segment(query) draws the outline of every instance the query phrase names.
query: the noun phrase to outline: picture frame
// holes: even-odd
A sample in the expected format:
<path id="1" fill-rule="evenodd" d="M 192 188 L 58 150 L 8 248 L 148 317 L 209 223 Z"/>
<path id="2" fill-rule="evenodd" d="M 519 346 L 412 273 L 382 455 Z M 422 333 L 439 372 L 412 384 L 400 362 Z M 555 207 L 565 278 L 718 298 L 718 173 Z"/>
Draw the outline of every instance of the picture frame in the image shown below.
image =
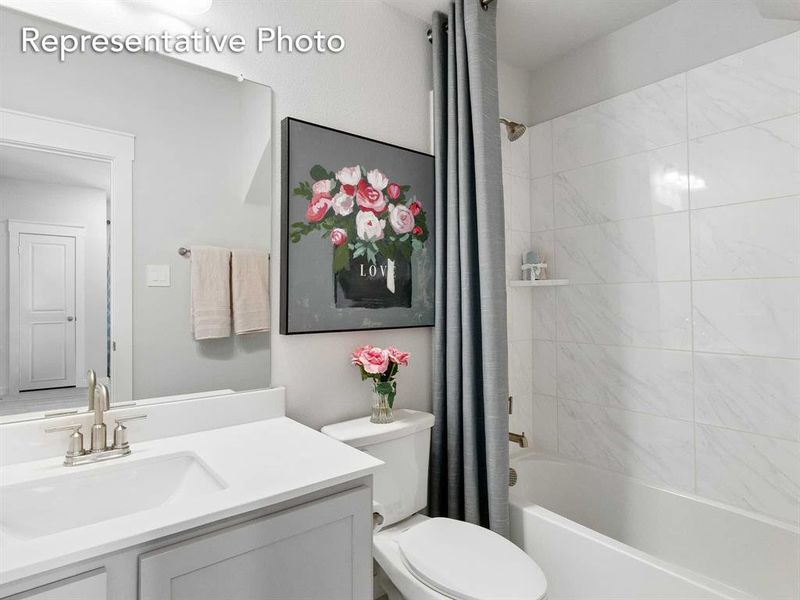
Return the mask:
<path id="1" fill-rule="evenodd" d="M 433 326 L 434 314 L 435 217 L 434 194 L 434 160 L 432 155 L 287 116 L 282 122 L 282 169 L 280 333 L 284 335 Z"/>

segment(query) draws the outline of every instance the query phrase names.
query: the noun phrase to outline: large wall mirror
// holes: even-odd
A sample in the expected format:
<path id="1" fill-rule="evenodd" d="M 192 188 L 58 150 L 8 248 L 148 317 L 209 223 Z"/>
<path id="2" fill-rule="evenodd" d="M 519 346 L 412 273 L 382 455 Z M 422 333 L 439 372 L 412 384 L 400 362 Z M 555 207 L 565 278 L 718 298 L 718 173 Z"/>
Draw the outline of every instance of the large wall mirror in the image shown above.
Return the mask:
<path id="1" fill-rule="evenodd" d="M 192 328 L 192 254 L 178 250 L 201 246 L 257 250 L 267 257 L 270 245 L 271 163 L 271 90 L 263 85 L 158 55 L 73 54 L 63 63 L 54 55 L 21 54 L 18 41 L 22 26 L 36 26 L 43 32 L 69 32 L 66 28 L 0 7 L 0 284 L 0 419 L 6 421 L 87 408 L 87 370 L 92 369 L 111 389 L 111 403 L 265 387 L 269 384 L 269 333 L 264 331 L 197 341 Z"/>

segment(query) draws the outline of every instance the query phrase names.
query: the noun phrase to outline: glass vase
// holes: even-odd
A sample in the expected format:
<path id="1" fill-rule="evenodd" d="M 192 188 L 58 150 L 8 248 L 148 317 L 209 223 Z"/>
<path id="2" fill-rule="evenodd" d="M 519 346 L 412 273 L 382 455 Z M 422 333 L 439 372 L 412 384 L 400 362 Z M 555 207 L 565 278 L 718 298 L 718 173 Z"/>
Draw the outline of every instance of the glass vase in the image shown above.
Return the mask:
<path id="1" fill-rule="evenodd" d="M 392 381 L 388 382 L 375 382 L 373 388 L 373 399 L 372 412 L 370 422 L 380 424 L 388 424 L 394 421 L 392 408 L 396 391 L 396 382 Z"/>

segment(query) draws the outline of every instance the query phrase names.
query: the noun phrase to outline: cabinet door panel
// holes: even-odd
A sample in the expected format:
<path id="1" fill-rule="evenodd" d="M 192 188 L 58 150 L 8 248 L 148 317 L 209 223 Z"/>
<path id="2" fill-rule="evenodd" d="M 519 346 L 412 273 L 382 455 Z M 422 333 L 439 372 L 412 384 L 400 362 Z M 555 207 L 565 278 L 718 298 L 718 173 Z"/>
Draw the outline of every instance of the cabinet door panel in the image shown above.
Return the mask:
<path id="1" fill-rule="evenodd" d="M 107 591 L 107 581 L 105 569 L 97 569 L 92 571 L 58 581 L 24 592 L 6 598 L 5 600 L 108 600 Z"/>
<path id="2" fill-rule="evenodd" d="M 369 488 L 360 488 L 210 534 L 143 555 L 140 559 L 140 600 L 333 600 L 341 600 L 371 597 L 371 494 Z"/>

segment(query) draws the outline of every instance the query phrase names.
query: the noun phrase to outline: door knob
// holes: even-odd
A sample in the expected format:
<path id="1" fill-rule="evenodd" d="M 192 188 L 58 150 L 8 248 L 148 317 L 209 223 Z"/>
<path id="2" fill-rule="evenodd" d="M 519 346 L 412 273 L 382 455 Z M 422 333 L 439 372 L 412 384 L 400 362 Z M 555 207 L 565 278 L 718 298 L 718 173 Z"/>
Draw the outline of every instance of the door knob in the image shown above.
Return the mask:
<path id="1" fill-rule="evenodd" d="M 68 323 L 69 322 L 73 322 L 75 319 L 75 317 L 69 316 L 67 318 Z"/>

